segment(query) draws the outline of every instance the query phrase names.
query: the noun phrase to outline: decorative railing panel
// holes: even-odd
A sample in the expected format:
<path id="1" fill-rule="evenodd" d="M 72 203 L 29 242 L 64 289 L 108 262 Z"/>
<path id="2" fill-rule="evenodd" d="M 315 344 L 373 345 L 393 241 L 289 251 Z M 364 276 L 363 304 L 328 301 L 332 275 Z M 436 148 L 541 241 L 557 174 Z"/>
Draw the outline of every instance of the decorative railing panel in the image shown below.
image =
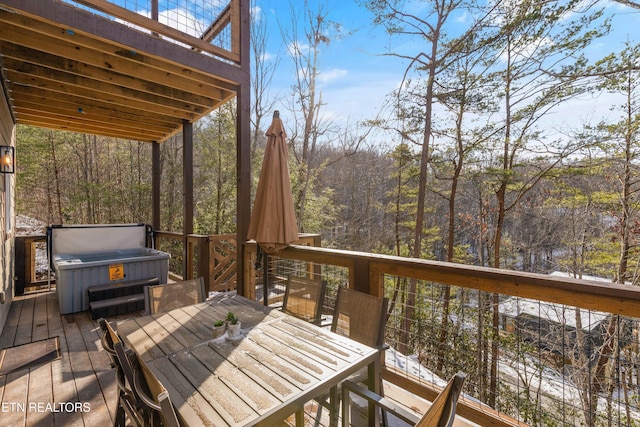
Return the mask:
<path id="1" fill-rule="evenodd" d="M 208 251 L 210 258 L 208 266 L 210 280 L 212 281 L 209 288 L 210 291 L 228 291 L 236 289 L 237 269 L 237 240 L 235 234 L 223 235 L 209 236 L 208 241 Z"/>
<path id="2" fill-rule="evenodd" d="M 188 1 L 168 0 L 159 1 L 155 0 L 67 0 L 67 2 L 121 22 L 145 32 L 153 33 L 165 38 L 187 46 L 195 50 L 201 51 L 235 63 L 239 63 L 239 0 L 220 1 L 214 0 L 192 0 Z"/>

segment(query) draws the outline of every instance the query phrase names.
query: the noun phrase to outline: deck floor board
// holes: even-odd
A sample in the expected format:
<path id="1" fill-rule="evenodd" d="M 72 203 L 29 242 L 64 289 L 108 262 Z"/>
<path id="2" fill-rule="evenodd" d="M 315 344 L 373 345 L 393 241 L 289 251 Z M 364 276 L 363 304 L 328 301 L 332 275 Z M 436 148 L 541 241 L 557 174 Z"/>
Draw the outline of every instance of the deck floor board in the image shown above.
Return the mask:
<path id="1" fill-rule="evenodd" d="M 35 302 L 37 298 L 29 298 L 23 300 L 23 304 L 21 309 L 13 344 L 14 345 L 19 345 L 32 342 L 32 337 L 34 325 L 34 318 Z"/>
<path id="2" fill-rule="evenodd" d="M 0 338 L 0 349 L 57 336 L 60 342 L 61 358 L 43 365 L 0 376 L 0 407 L 2 411 L 2 424 L 16 426 L 99 426 L 112 425 L 117 393 L 115 378 L 107 356 L 101 348 L 99 340 L 99 324 L 91 319 L 89 312 L 60 315 L 55 291 L 25 295 L 14 299 Z"/>

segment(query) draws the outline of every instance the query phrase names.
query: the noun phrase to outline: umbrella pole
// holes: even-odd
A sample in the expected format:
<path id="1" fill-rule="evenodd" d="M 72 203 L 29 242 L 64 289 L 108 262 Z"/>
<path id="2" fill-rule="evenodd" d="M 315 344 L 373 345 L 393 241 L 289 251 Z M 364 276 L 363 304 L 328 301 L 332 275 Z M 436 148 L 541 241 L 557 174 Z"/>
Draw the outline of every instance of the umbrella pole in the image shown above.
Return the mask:
<path id="1" fill-rule="evenodd" d="M 268 306 L 268 254 L 267 252 L 263 252 L 263 262 L 262 266 L 263 272 L 263 300 L 264 306 Z"/>

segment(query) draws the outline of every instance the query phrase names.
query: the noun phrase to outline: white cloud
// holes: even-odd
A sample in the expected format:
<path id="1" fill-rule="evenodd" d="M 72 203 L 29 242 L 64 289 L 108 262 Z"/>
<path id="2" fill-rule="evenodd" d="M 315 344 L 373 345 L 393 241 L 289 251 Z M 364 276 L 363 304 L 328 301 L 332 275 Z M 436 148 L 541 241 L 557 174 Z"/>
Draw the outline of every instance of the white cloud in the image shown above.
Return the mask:
<path id="1" fill-rule="evenodd" d="M 252 19 L 253 22 L 260 22 L 262 19 L 262 8 L 259 6 L 253 6 L 250 11 L 250 15 Z"/>
<path id="2" fill-rule="evenodd" d="M 553 44 L 553 40 L 545 36 L 544 38 L 531 41 L 527 43 L 522 43 L 517 40 L 514 44 L 514 49 L 511 53 L 511 62 L 517 61 L 524 60 L 534 57 L 539 49 Z M 506 50 L 503 50 L 500 57 L 503 62 L 507 62 L 507 54 Z"/>
<path id="3" fill-rule="evenodd" d="M 344 69 L 335 68 L 325 71 L 323 71 L 319 74 L 318 79 L 319 83 L 323 84 L 327 84 L 343 78 L 348 75 L 348 71 Z"/>
<path id="4" fill-rule="evenodd" d="M 457 23 L 459 23 L 464 24 L 468 22 L 469 18 L 469 13 L 466 11 L 465 11 L 459 15 L 454 21 Z"/>

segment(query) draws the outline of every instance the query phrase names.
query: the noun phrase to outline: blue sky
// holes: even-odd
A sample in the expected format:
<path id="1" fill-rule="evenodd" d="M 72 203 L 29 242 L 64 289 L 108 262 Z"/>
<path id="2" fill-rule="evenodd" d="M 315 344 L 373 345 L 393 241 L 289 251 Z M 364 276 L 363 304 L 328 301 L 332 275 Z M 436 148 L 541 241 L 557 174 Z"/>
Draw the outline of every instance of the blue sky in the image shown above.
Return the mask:
<path id="1" fill-rule="evenodd" d="M 319 2 L 329 11 L 328 18 L 342 25 L 349 35 L 340 39 L 334 39 L 323 50 L 320 61 L 321 79 L 320 88 L 325 102 L 324 115 L 343 123 L 348 120 L 352 123 L 358 120 L 374 117 L 383 103 L 385 96 L 399 86 L 406 64 L 395 58 L 383 55 L 390 46 L 395 50 L 403 49 L 398 40 L 390 41 L 382 28 L 374 28 L 371 23 L 371 14 L 353 1 L 327 1 L 309 0 L 312 10 L 316 10 Z M 290 105 L 285 99 L 295 78 L 291 61 L 282 45 L 279 25 L 289 26 L 292 21 L 290 3 L 285 0 L 254 0 L 255 5 L 266 20 L 270 28 L 268 50 L 273 55 L 279 53 L 281 57 L 278 74 L 272 85 L 272 94 L 283 100 L 275 106 L 286 116 Z M 610 50 L 620 49 L 625 39 L 640 41 L 640 10 L 628 8 L 611 1 L 603 1 L 598 5 L 607 7 L 608 13 L 615 14 L 612 33 L 607 40 L 600 41 L 589 48 L 589 54 L 599 56 Z M 608 113 L 595 107 L 605 103 L 589 99 L 566 106 L 566 113 L 558 112 L 555 117 L 561 124 L 565 119 L 580 122 L 591 121 L 596 115 Z M 466 18 L 461 12 L 453 21 L 462 21 Z M 295 7 L 301 9 L 304 2 L 294 1 Z M 416 2 L 416 8 L 425 2 Z"/>
<path id="2" fill-rule="evenodd" d="M 359 119 L 375 114 L 375 109 L 380 106 L 385 95 L 397 87 L 401 79 L 403 67 L 399 61 L 381 55 L 386 51 L 387 37 L 381 29 L 371 27 L 370 14 L 352 1 L 335 2 L 327 7 L 329 19 L 343 25 L 346 36 L 332 39 L 329 45 L 324 46 L 320 59 L 320 87 L 326 102 L 325 113 L 331 117 Z M 273 94 L 285 98 L 290 92 L 289 88 L 294 81 L 294 71 L 290 58 L 288 58 L 280 36 L 279 23 L 288 27 L 291 23 L 291 9 L 282 5 L 289 3 L 281 0 L 255 0 L 256 4 L 267 21 L 270 29 L 268 52 L 273 55 L 281 54 L 278 77 L 274 81 Z M 286 111 L 288 106 L 284 99 L 279 108 Z"/>

